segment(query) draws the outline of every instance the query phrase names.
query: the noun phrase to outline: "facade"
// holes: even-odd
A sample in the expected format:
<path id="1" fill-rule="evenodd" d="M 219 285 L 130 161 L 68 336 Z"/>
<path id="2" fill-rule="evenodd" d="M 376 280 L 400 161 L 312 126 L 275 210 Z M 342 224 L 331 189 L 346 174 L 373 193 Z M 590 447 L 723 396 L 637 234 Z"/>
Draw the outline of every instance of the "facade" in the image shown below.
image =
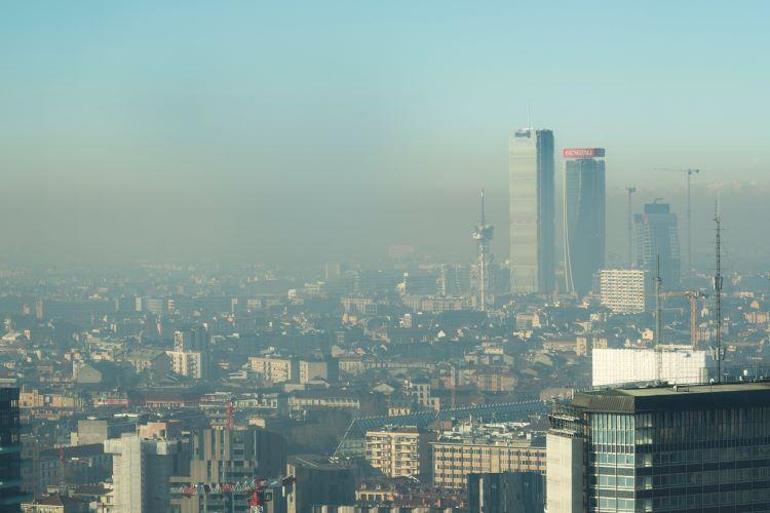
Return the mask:
<path id="1" fill-rule="evenodd" d="M 605 200 L 605 150 L 601 148 L 571 148 L 562 150 L 565 162 L 564 207 L 564 238 L 566 290 L 582 298 L 592 290 L 594 274 L 604 266 L 605 254 L 606 211 Z"/>
<path id="2" fill-rule="evenodd" d="M 670 212 L 670 204 L 657 202 L 644 204 L 644 214 L 636 214 L 634 223 L 636 238 L 636 266 L 647 271 L 651 277 L 656 276 L 658 255 L 660 259 L 660 272 L 664 288 L 670 290 L 677 290 L 680 286 L 680 250 L 677 221 L 677 216 Z"/>
<path id="3" fill-rule="evenodd" d="M 716 376 L 716 363 L 709 351 L 694 350 L 689 346 L 660 345 L 653 349 L 608 348 L 592 350 L 592 383 L 593 387 L 606 386 L 615 386 L 632 383 L 659 381 L 671 384 L 691 384 L 708 383 L 711 376 Z"/>
<path id="4" fill-rule="evenodd" d="M 648 280 L 646 271 L 639 269 L 601 269 L 598 275 L 598 282 L 600 302 L 614 312 L 628 314 L 641 313 L 645 311 L 647 302 L 647 288 Z"/>
<path id="5" fill-rule="evenodd" d="M 20 425 L 19 416 L 19 388 L 0 388 L 0 513 L 16 513 L 20 511 L 20 505 L 26 497 L 22 494 Z"/>
<path id="6" fill-rule="evenodd" d="M 467 500 L 467 513 L 543 513 L 545 497 L 544 492 L 544 478 L 542 474 L 534 472 L 504 472 L 500 473 L 476 473 L 468 475 Z"/>
<path id="7" fill-rule="evenodd" d="M 465 487 L 467 483 L 467 476 L 472 473 L 494 473 L 510 471 L 520 472 L 531 471 L 544 473 L 546 460 L 545 447 L 537 445 L 509 424 L 498 424 L 476 425 L 466 424 L 452 430 L 442 433 L 436 442 L 432 442 L 433 450 L 433 477 L 435 486 L 456 489 Z"/>
<path id="8" fill-rule="evenodd" d="M 520 294 L 536 293 L 547 294 L 554 290 L 555 270 L 555 194 L 554 171 L 554 140 L 552 131 L 528 128 L 516 131 L 510 143 L 509 190 L 510 260 L 511 270 L 511 291 Z"/>
<path id="9" fill-rule="evenodd" d="M 420 477 L 424 480 L 429 478 L 431 465 L 430 450 L 428 434 L 420 431 L 415 427 L 392 427 L 374 431 L 368 431 L 365 436 L 366 458 L 368 463 L 374 468 L 379 470 L 386 476 L 390 478 L 405 477 Z"/>
<path id="10" fill-rule="evenodd" d="M 329 379 L 327 362 L 323 361 L 305 360 L 301 360 L 297 363 L 299 384 L 306 384 L 312 381 L 320 379 L 325 380 Z"/>
<path id="11" fill-rule="evenodd" d="M 285 467 L 286 461 L 286 442 L 282 435 L 261 429 L 251 428 L 240 430 L 207 429 L 195 433 L 193 437 L 192 456 L 190 467 L 190 477 L 192 482 L 220 482 L 224 483 L 251 480 L 257 477 L 278 477 Z"/>
<path id="12" fill-rule="evenodd" d="M 326 462 L 313 457 L 306 457 L 296 456 L 290 458 L 287 466 L 284 490 L 286 509 L 286 513 L 303 513 L 310 512 L 315 505 L 343 505 L 352 504 L 355 499 L 355 484 L 352 472 L 349 468 L 339 465 Z"/>
<path id="13" fill-rule="evenodd" d="M 261 356 L 259 357 L 249 357 L 249 364 L 252 371 L 263 376 L 266 381 L 275 384 L 292 381 L 294 377 L 292 361 L 288 358 L 283 358 L 271 356 Z"/>
<path id="14" fill-rule="evenodd" d="M 199 351 L 167 351 L 166 354 L 170 360 L 171 371 L 176 374 L 198 380 L 205 379 L 208 377 L 208 369 L 206 353 Z"/>
<path id="15" fill-rule="evenodd" d="M 770 504 L 770 382 L 625 389 L 578 393 L 570 405 L 556 409 L 550 417 L 551 427 L 547 437 L 548 455 L 547 489 L 560 491 L 548 494 L 547 507 L 548 513 L 609 512 L 680 512 L 769 511 Z"/>
<path id="16" fill-rule="evenodd" d="M 125 433 L 120 438 L 106 440 L 104 444 L 105 452 L 112 455 L 113 461 L 111 505 L 117 513 L 151 513 L 168 510 L 169 502 L 169 481 L 174 469 L 173 457 L 177 449 L 176 441 L 157 439 L 143 439 L 132 433 Z"/>

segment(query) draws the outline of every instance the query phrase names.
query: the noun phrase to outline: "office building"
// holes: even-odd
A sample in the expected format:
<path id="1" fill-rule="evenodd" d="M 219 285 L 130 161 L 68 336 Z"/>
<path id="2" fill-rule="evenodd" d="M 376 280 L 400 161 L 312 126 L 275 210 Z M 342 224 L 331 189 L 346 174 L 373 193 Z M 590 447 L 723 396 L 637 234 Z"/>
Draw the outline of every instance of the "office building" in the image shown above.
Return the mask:
<path id="1" fill-rule="evenodd" d="M 355 482 L 351 469 L 341 465 L 330 463 L 312 456 L 294 456 L 289 459 L 286 472 L 284 491 L 286 507 L 286 513 L 303 513 L 310 512 L 315 505 L 343 505 L 352 504 L 355 499 Z"/>
<path id="2" fill-rule="evenodd" d="M 19 388 L 0 388 L 0 513 L 19 513 L 22 501 L 27 498 L 21 492 L 22 479 L 21 474 L 21 453 L 19 407 Z"/>
<path id="3" fill-rule="evenodd" d="M 650 277 L 655 277 L 657 272 L 657 261 L 660 257 L 660 272 L 664 288 L 668 290 L 677 290 L 680 286 L 680 250 L 677 221 L 677 216 L 670 212 L 670 205 L 657 200 L 652 203 L 645 204 L 643 214 L 637 214 L 634 221 L 636 240 L 636 267 L 648 271 Z"/>
<path id="4" fill-rule="evenodd" d="M 381 471 L 384 475 L 391 478 L 404 477 L 418 477 L 423 481 L 429 480 L 431 465 L 430 448 L 430 440 L 427 433 L 419 430 L 415 427 L 387 427 L 379 430 L 369 431 L 365 434 L 366 461 L 374 468 Z"/>
<path id="5" fill-rule="evenodd" d="M 466 486 L 467 476 L 472 473 L 492 473 L 510 471 L 523 472 L 528 471 L 541 472 L 545 471 L 545 448 L 531 439 L 511 424 L 487 424 L 483 425 L 463 424 L 450 431 L 446 431 L 440 434 L 437 441 L 433 442 L 433 477 L 435 486 L 447 488 L 461 489 Z"/>
<path id="6" fill-rule="evenodd" d="M 632 383 L 659 381 L 671 384 L 691 384 L 708 383 L 710 378 L 716 375 L 716 362 L 709 351 L 693 350 L 690 346 L 660 345 L 654 349 L 612 348 L 592 349 L 592 383 L 593 387 L 604 386 L 616 386 Z"/>
<path id="7" fill-rule="evenodd" d="M 122 513 L 151 513 L 169 510 L 169 482 L 174 470 L 174 455 L 177 450 L 177 442 L 163 439 L 143 439 L 133 433 L 125 433 L 119 438 L 105 440 L 104 445 L 105 453 L 111 454 L 113 459 L 111 501 L 115 511 Z"/>
<path id="8" fill-rule="evenodd" d="M 509 208 L 511 291 L 518 294 L 536 293 L 547 294 L 554 291 L 555 215 L 554 150 L 553 131 L 528 128 L 516 131 L 510 143 L 509 190 Z"/>
<path id="9" fill-rule="evenodd" d="M 598 275 L 599 298 L 602 305 L 617 313 L 630 314 L 641 313 L 645 311 L 647 303 L 647 291 L 648 279 L 646 271 L 639 269 L 601 269 Z"/>
<path id="10" fill-rule="evenodd" d="M 565 161 L 564 206 L 564 238 L 566 290 L 580 297 L 587 295 L 592 289 L 594 274 L 604 265 L 605 255 L 605 150 L 601 148 L 570 148 L 562 150 Z"/>
<path id="11" fill-rule="evenodd" d="M 545 500 L 544 477 L 541 473 L 531 472 L 503 472 L 501 473 L 473 473 L 468 475 L 467 498 L 467 513 L 543 513 Z"/>
<path id="12" fill-rule="evenodd" d="M 547 474 L 547 509 L 548 513 L 639 512 L 683 512 L 770 511 L 770 383 L 737 383 L 689 386 L 618 389 L 577 393 L 571 404 L 555 409 L 550 416 L 551 428 L 547 436 L 548 457 Z"/>

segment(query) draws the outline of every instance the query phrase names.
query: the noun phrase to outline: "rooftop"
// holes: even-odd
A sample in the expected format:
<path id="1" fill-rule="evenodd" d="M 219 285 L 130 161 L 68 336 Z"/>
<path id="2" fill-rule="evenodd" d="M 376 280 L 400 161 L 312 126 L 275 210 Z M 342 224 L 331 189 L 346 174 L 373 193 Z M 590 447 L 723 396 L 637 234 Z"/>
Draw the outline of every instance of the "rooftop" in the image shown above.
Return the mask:
<path id="1" fill-rule="evenodd" d="M 633 413 L 666 409 L 711 409 L 729 407 L 747 407 L 770 406 L 770 382 L 739 383 L 688 385 L 667 385 L 590 391 L 577 393 L 572 403 L 574 406 L 592 411 L 612 413 Z"/>

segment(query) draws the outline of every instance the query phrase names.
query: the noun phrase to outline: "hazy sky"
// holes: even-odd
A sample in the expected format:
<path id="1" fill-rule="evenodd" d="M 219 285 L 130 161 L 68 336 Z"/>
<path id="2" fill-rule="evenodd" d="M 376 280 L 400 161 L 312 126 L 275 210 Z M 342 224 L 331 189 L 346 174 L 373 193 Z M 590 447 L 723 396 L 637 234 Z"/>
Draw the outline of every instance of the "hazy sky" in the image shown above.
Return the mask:
<path id="1" fill-rule="evenodd" d="M 656 167 L 703 166 L 702 188 L 729 182 L 767 212 L 770 160 L 768 134 L 770 75 L 769 2 L 623 2 L 265 1 L 133 0 L 129 2 L 6 0 L 0 3 L 0 256 L 45 258 L 231 257 L 308 259 L 380 254 L 389 243 L 412 243 L 429 253 L 448 258 L 473 254 L 469 233 L 476 214 L 477 189 L 487 187 L 498 231 L 497 252 L 505 253 L 507 138 L 514 129 L 526 124 L 530 104 L 535 126 L 554 128 L 558 146 L 606 146 L 613 221 L 623 216 L 622 187 L 630 181 L 645 188 L 648 197 L 665 194 L 678 201 L 680 176 L 651 170 Z M 610 247 L 625 247 L 616 221 L 611 227 Z"/>

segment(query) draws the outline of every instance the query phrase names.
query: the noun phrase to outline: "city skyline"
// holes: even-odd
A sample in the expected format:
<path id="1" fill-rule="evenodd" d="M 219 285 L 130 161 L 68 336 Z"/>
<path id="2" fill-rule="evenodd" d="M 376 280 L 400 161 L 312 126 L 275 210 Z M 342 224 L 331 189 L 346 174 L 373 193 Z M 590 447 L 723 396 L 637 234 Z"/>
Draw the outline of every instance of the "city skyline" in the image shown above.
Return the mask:
<path id="1" fill-rule="evenodd" d="M 555 130 L 555 148 L 601 146 L 611 151 L 608 212 L 612 212 L 616 190 L 631 184 L 676 203 L 669 192 L 681 190 L 680 176 L 653 171 L 659 167 L 704 169 L 695 181 L 696 201 L 712 203 L 701 187 L 738 184 L 767 193 L 770 157 L 764 143 L 766 73 L 743 48 L 768 48 L 768 38 L 759 21 L 769 13 L 767 4 L 749 1 L 740 9 L 720 5 L 698 6 L 699 25 L 692 25 L 689 4 L 652 3 L 626 8 L 591 3 L 576 11 L 551 6 L 402 4 L 387 8 L 336 3 L 321 9 L 311 4 L 287 14 L 275 2 L 213 6 L 170 1 L 161 6 L 138 1 L 129 6 L 11 2 L 0 20 L 0 69 L 6 78 L 0 86 L 0 166 L 11 194 L 0 205 L 0 230 L 8 236 L 0 256 L 44 259 L 232 258 L 230 252 L 278 262 L 322 251 L 331 259 L 351 253 L 382 254 L 390 244 L 422 245 L 424 254 L 467 259 L 475 248 L 453 249 L 469 230 L 474 192 L 484 187 L 495 205 L 507 187 L 507 138 L 526 123 Z M 739 227 L 751 219 L 741 204 L 766 213 L 769 206 L 748 191 L 732 211 L 725 201 L 725 221 Z M 498 230 L 493 252 L 508 246 L 505 207 L 489 213 Z M 360 230 L 382 242 L 376 253 L 355 240 Z M 615 252 L 615 228 L 608 225 L 609 256 Z M 711 209 L 696 209 L 694 224 L 707 220 Z M 740 245 L 757 245 L 757 253 L 768 248 L 748 235 Z M 716 73 L 714 63 L 730 63 L 724 73 Z M 189 244 L 196 237 L 208 244 Z"/>

